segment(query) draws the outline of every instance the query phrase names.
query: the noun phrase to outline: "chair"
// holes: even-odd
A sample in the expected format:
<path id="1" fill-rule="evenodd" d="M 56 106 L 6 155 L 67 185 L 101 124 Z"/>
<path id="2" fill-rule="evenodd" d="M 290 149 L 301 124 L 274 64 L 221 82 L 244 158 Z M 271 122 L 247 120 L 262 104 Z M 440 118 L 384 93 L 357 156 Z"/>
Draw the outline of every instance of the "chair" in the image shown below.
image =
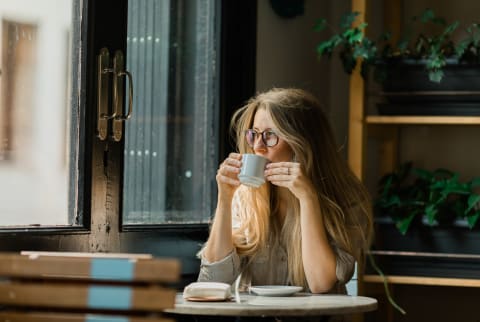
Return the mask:
<path id="1" fill-rule="evenodd" d="M 4 307 L 0 311 L 0 321 L 20 321 L 24 322 L 37 321 L 71 321 L 134 322 L 171 321 L 162 315 L 163 309 L 174 307 L 176 291 L 171 285 L 180 279 L 180 265 L 178 260 L 154 258 L 147 254 L 66 253 L 60 252 L 23 252 L 21 253 L 0 253 L 0 305 Z"/>

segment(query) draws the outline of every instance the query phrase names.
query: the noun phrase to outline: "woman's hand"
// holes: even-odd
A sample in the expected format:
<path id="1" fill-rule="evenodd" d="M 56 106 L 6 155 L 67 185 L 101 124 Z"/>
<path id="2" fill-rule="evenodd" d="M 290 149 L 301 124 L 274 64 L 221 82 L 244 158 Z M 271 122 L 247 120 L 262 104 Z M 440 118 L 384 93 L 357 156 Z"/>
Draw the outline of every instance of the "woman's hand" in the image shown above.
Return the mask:
<path id="1" fill-rule="evenodd" d="M 278 162 L 267 164 L 265 172 L 265 178 L 273 184 L 277 186 L 288 188 L 298 199 L 309 196 L 314 192 L 313 185 L 308 177 L 303 173 L 303 169 L 298 162 Z"/>
<path id="2" fill-rule="evenodd" d="M 230 153 L 228 157 L 221 163 L 217 172 L 216 178 L 218 189 L 219 194 L 227 196 L 232 197 L 234 193 L 240 184 L 238 177 L 242 163 L 242 155 L 238 153 Z"/>

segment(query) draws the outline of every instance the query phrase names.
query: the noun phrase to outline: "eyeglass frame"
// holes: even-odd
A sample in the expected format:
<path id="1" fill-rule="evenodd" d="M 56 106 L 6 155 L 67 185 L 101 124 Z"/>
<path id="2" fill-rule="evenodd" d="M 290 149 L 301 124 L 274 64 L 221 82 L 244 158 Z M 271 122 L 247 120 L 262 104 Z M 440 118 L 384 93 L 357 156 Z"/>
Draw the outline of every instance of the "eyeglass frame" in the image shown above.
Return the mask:
<path id="1" fill-rule="evenodd" d="M 246 141 L 249 146 L 253 148 L 256 140 L 257 140 L 257 135 L 260 135 L 261 139 L 265 146 L 269 147 L 273 147 L 277 145 L 279 141 L 279 137 L 277 133 L 271 129 L 267 129 L 261 132 L 259 132 L 254 129 L 248 129 L 244 131 L 244 136 Z M 265 138 L 266 133 L 270 133 L 274 135 L 276 138 L 275 144 L 269 145 L 267 142 L 266 136 Z M 255 136 L 254 140 L 252 144 L 250 144 L 247 138 L 247 134 L 252 132 L 256 133 L 255 134 Z"/>

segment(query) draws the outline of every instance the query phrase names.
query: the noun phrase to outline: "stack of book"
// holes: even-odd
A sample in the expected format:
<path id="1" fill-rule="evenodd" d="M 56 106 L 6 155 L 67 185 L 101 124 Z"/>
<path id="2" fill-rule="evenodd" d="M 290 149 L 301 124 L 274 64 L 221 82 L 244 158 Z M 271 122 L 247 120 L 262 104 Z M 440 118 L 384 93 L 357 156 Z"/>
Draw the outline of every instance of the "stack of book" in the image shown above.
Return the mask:
<path id="1" fill-rule="evenodd" d="M 176 290 L 172 287 L 180 278 L 180 264 L 177 259 L 155 258 L 149 255 L 135 254 L 77 253 L 36 252 L 23 252 L 21 253 L 0 253 L 0 322 L 32 322 L 80 321 L 91 322 L 158 322 L 172 321 L 162 314 L 163 309 L 175 307 Z"/>

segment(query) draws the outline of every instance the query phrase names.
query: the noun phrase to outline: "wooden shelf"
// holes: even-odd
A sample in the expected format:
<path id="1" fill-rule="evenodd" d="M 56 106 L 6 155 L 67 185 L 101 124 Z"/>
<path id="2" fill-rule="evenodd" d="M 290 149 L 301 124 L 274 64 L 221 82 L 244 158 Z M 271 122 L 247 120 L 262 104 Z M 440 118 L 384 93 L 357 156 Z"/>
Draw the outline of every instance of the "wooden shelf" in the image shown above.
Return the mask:
<path id="1" fill-rule="evenodd" d="M 460 111 L 466 114 L 480 95 L 480 91 L 461 91 L 383 92 L 380 85 L 371 86 L 363 81 L 360 75 L 361 69 L 357 67 L 350 76 L 349 99 L 348 148 L 348 163 L 355 175 L 364 183 L 370 185 L 378 178 L 397 169 L 399 164 L 412 158 L 421 162 L 424 158 L 427 165 L 434 157 L 442 158 L 443 149 L 438 152 L 442 138 L 436 136 L 436 130 L 447 130 L 459 135 L 457 141 L 465 135 L 470 135 L 470 130 L 475 131 L 480 124 L 480 115 L 407 115 L 415 113 L 413 104 L 402 109 L 403 103 L 412 95 L 421 98 L 419 105 L 426 104 L 432 114 L 446 107 L 446 102 L 436 106 L 432 102 L 442 100 L 456 106 L 455 100 L 460 99 L 470 103 L 458 105 Z M 368 269 L 369 274 L 359 275 L 358 281 L 360 294 L 379 298 L 379 311 L 368 317 L 369 321 L 391 321 L 404 320 L 389 303 L 389 295 L 408 312 L 407 320 L 416 321 L 434 320 L 439 321 L 465 320 L 476 313 L 475 296 L 480 288 L 480 275 L 476 274 L 480 258 L 480 254 L 447 254 L 408 252 L 380 251 L 374 256 L 392 256 L 391 260 L 399 260 L 399 266 L 392 265 L 388 274 L 385 278 Z M 383 12 L 384 29 L 392 31 L 392 39 L 401 39 L 401 30 L 404 20 L 404 6 L 401 0 L 385 1 Z M 368 0 L 351 0 L 351 10 L 361 12 L 355 23 L 365 22 L 365 16 L 372 2 Z M 393 111 L 397 111 L 405 115 L 374 115 L 376 107 L 385 107 L 386 103 L 390 103 Z M 416 135 L 408 130 L 423 130 L 417 146 L 410 146 L 416 144 Z M 423 154 L 421 150 L 431 140 L 437 140 L 433 146 Z M 450 308 L 462 305 L 463 310 L 454 313 Z M 448 277 L 443 274 L 450 269 L 456 272 Z M 407 268 L 411 263 L 410 272 L 401 271 L 403 265 Z M 386 293 L 383 287 L 386 281 L 390 294 Z M 458 164 L 467 159 L 460 155 Z M 363 321 L 363 317 L 359 317 L 354 321 Z M 455 161 L 453 152 L 451 158 Z"/>
<path id="2" fill-rule="evenodd" d="M 454 259 L 475 260 L 480 260 L 480 254 L 458 253 L 452 253 L 430 252 L 419 252 L 409 251 L 387 250 L 371 250 L 367 253 L 374 255 L 381 256 L 405 256 L 414 257 L 425 257 L 447 259 Z"/>
<path id="3" fill-rule="evenodd" d="M 420 125 L 424 124 L 433 125 L 480 125 L 480 116 L 386 116 L 370 115 L 365 117 L 365 123 L 370 124 L 393 124 Z"/>
<path id="4" fill-rule="evenodd" d="M 386 276 L 388 284 L 422 285 L 435 286 L 445 286 L 468 287 L 480 287 L 480 279 L 474 279 L 452 278 L 434 277 L 412 276 L 395 276 Z M 364 283 L 383 283 L 383 278 L 378 275 L 364 275 L 362 279 Z"/>

